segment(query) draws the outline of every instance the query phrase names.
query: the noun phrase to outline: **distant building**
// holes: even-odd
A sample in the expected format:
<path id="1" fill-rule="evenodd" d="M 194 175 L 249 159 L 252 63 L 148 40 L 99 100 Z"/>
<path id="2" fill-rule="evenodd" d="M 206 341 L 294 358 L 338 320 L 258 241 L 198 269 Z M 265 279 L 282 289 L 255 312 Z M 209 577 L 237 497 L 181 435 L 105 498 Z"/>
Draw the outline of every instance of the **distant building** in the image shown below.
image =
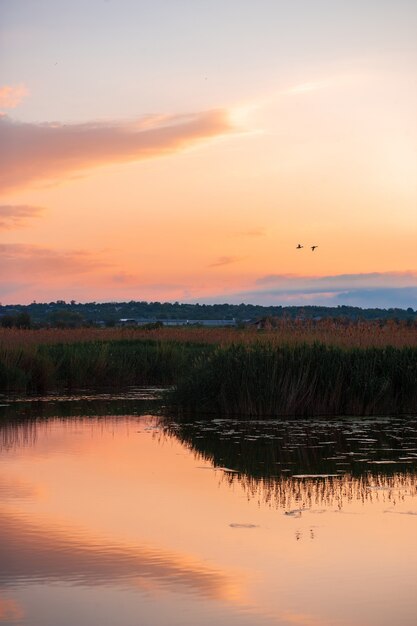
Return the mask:
<path id="1" fill-rule="evenodd" d="M 232 327 L 236 326 L 236 320 L 220 320 L 212 319 L 200 320 L 190 319 L 186 320 L 182 319 L 161 319 L 160 322 L 165 326 L 194 326 L 217 327 Z"/>
<path id="2" fill-rule="evenodd" d="M 131 326 L 136 326 L 138 325 L 138 321 L 136 319 L 122 318 L 117 323 L 117 325 L 122 327 Z"/>
<path id="3" fill-rule="evenodd" d="M 149 318 L 147 319 L 123 318 L 117 322 L 117 326 L 125 327 L 140 326 L 155 323 L 160 323 L 165 326 L 194 326 L 217 327 L 234 327 L 238 324 L 235 319 L 229 320 L 223 320 L 211 319 L 205 320 L 173 319 L 167 319 Z"/>

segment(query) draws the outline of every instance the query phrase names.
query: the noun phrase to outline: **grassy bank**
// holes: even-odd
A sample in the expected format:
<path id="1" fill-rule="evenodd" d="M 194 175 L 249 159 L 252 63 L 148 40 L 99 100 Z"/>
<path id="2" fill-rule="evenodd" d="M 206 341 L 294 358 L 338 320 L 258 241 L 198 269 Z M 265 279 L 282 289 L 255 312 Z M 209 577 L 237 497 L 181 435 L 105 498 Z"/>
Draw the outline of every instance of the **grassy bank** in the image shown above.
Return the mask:
<path id="1" fill-rule="evenodd" d="M 369 415 L 417 412 L 417 348 L 386 348 L 347 349 L 319 344 L 281 345 L 255 344 L 249 346 L 235 345 L 218 348 L 210 354 L 196 360 L 189 373 L 180 380 L 175 390 L 174 399 L 179 411 L 189 415 L 205 413 L 228 417 L 239 415 L 252 417 L 294 415 L 299 416 L 324 415 Z"/>

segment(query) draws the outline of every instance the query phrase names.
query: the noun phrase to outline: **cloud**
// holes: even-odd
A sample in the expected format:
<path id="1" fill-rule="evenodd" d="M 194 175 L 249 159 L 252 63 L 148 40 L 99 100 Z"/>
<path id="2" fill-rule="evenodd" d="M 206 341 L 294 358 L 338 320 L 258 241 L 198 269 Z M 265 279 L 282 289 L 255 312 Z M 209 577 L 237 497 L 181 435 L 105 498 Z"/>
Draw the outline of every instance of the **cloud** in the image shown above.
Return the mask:
<path id="1" fill-rule="evenodd" d="M 0 86 L 0 109 L 11 109 L 15 108 L 28 93 L 27 89 L 22 83 L 17 85 L 6 85 Z"/>
<path id="2" fill-rule="evenodd" d="M 111 281 L 111 286 L 112 290 L 116 289 L 119 285 L 123 290 L 127 289 L 142 290 L 140 291 L 146 290 L 147 294 L 155 292 L 160 293 L 169 292 L 171 293 L 185 288 L 184 284 L 172 282 L 168 283 L 161 282 L 157 283 L 150 283 L 145 281 L 143 276 L 138 274 L 134 274 L 123 271 L 120 271 L 108 277 Z"/>
<path id="3" fill-rule="evenodd" d="M 18 227 L 23 225 L 27 218 L 31 218 L 39 215 L 44 210 L 40 207 L 25 205 L 0 205 L 0 229 L 8 229 Z"/>
<path id="4" fill-rule="evenodd" d="M 327 86 L 327 83 L 323 81 L 314 81 L 316 82 L 310 81 L 312 82 L 307 82 L 298 84 L 283 91 L 284 94 L 294 95 L 299 94 L 307 93 L 313 91 L 315 91 Z"/>
<path id="5" fill-rule="evenodd" d="M 404 271 L 402 272 L 381 272 L 319 276 L 303 276 L 280 274 L 274 274 L 262 276 L 256 280 L 256 284 L 263 286 L 269 285 L 269 286 L 295 292 L 309 290 L 315 291 L 320 290 L 332 291 L 363 286 L 364 287 L 392 286 L 393 287 L 417 285 L 417 271 Z"/>
<path id="6" fill-rule="evenodd" d="M 366 306 L 372 308 L 410 308 L 417 309 L 417 286 L 415 287 L 406 287 L 376 288 L 370 289 L 364 288 L 356 290 L 352 290 L 342 293 L 334 295 L 335 304 L 342 304 L 361 307 Z"/>
<path id="7" fill-rule="evenodd" d="M 284 306 L 299 305 L 337 306 L 342 305 L 376 308 L 406 308 L 411 307 L 417 310 L 417 271 L 405 271 L 403 272 L 389 272 L 354 274 L 345 274 L 329 276 L 304 276 L 272 274 L 258 278 L 253 289 L 232 294 L 228 293 L 227 297 L 217 296 L 203 299 L 206 302 L 242 302 L 265 305 L 280 305 Z"/>
<path id="8" fill-rule="evenodd" d="M 40 124 L 16 122 L 7 116 L 0 117 L 0 190 L 25 185 L 33 181 L 67 178 L 78 171 L 110 164 L 147 159 L 179 151 L 204 140 L 230 133 L 235 129 L 226 110 L 212 110 L 186 115 L 162 116 L 153 115 L 131 122 L 91 122 L 79 124 L 44 123 Z"/>
<path id="9" fill-rule="evenodd" d="M 26 279 L 39 276 L 43 277 L 52 275 L 59 276 L 63 274 L 79 274 L 95 270 L 106 265 L 103 261 L 82 250 L 61 251 L 34 245 L 33 244 L 0 244 L 0 263 L 2 270 L 2 279 L 7 278 L 7 282 L 15 280 L 19 281 L 22 277 Z"/>
<path id="10" fill-rule="evenodd" d="M 111 276 L 111 280 L 115 283 L 124 285 L 128 284 L 132 284 L 136 287 L 139 281 L 138 277 L 136 275 L 132 274 L 122 271 L 119 272 Z"/>
<path id="11" fill-rule="evenodd" d="M 240 260 L 240 257 L 227 256 L 223 256 L 221 257 L 220 257 L 214 262 L 209 265 L 209 267 L 218 267 L 228 265 L 236 262 Z"/>
<path id="12" fill-rule="evenodd" d="M 109 299 L 140 299 L 172 301 L 180 300 L 188 285 L 174 282 L 147 282 L 143 275 L 128 272 L 119 267 L 114 259 L 106 256 L 110 251 L 89 252 L 85 250 L 62 250 L 29 244 L 15 243 L 0 244 L 0 299 L 9 303 L 40 301 L 47 301 L 59 299 L 85 301 Z"/>
<path id="13" fill-rule="evenodd" d="M 339 73 L 336 75 L 327 75 L 316 80 L 311 80 L 289 86 L 281 91 L 281 95 L 301 95 L 325 89 L 356 86 L 361 82 L 369 80 L 369 77 L 362 71 L 360 72 L 351 72 Z"/>
<path id="14" fill-rule="evenodd" d="M 346 289 L 354 289 L 360 287 L 381 287 L 385 288 L 389 286 L 396 288 L 400 287 L 417 286 L 417 272 L 413 271 L 407 271 L 405 272 L 375 272 L 356 274 L 339 274 L 328 276 L 300 276 L 288 274 L 271 274 L 261 277 L 256 280 L 256 284 L 262 286 L 268 286 L 272 288 L 276 291 L 282 290 L 286 292 L 298 293 L 309 292 L 313 293 L 320 291 L 337 292 Z"/>

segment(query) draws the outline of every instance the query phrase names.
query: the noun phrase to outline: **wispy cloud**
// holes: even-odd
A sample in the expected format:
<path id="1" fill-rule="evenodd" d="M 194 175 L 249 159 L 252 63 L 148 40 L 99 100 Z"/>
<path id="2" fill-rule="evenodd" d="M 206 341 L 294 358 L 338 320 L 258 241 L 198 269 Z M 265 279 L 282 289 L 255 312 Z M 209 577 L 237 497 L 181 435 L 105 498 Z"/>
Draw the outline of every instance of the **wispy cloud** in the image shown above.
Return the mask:
<path id="1" fill-rule="evenodd" d="M 12 109 L 18 106 L 21 101 L 28 94 L 28 90 L 22 83 L 17 85 L 6 85 L 0 86 L 0 111 L 3 109 Z"/>
<path id="2" fill-rule="evenodd" d="M 328 75 L 311 80 L 309 80 L 295 84 L 286 88 L 281 91 L 281 95 L 300 95 L 307 94 L 321 90 L 326 89 L 349 87 L 354 86 L 363 81 L 369 79 L 369 77 L 362 69 L 361 71 L 340 73 Z"/>
<path id="3" fill-rule="evenodd" d="M 38 216 L 43 210 L 43 208 L 29 205 L 0 205 L 0 229 L 9 229 L 21 226 L 23 226 L 28 219 Z"/>
<path id="4" fill-rule="evenodd" d="M 47 299 L 63 298 L 63 290 L 72 294 L 79 300 L 78 290 L 82 290 L 84 294 L 84 299 L 90 299 L 92 286 L 102 283 L 106 278 L 107 272 L 115 272 L 115 267 L 104 259 L 102 255 L 92 253 L 82 250 L 62 250 L 28 244 L 16 243 L 0 244 L 0 298 L 13 298 L 14 302 L 31 301 L 34 297 L 37 301 L 42 296 Z"/>
<path id="5" fill-rule="evenodd" d="M 240 257 L 230 256 L 224 256 L 220 257 L 215 261 L 208 266 L 211 267 L 219 267 L 229 265 L 234 263 L 240 260 L 241 259 Z"/>
<path id="6" fill-rule="evenodd" d="M 172 116 L 149 116 L 132 122 L 123 122 L 68 124 L 52 123 L 38 124 L 17 122 L 6 116 L 0 117 L 0 190 L 24 185 L 33 181 L 67 178 L 76 172 L 108 164 L 147 159 L 175 152 L 211 138 L 231 133 L 235 129 L 226 110 L 211 110 L 211 111 Z"/>
<path id="7" fill-rule="evenodd" d="M 0 262 L 2 269 L 2 278 L 6 276 L 8 281 L 19 281 L 23 278 L 27 280 L 36 276 L 59 276 L 63 274 L 79 274 L 95 270 L 106 266 L 105 262 L 85 251 L 79 250 L 64 251 L 27 244 L 0 244 Z"/>
<path id="8" fill-rule="evenodd" d="M 312 81 L 298 84 L 284 90 L 283 94 L 294 95 L 306 93 L 318 90 L 326 86 L 328 84 L 324 81 Z"/>

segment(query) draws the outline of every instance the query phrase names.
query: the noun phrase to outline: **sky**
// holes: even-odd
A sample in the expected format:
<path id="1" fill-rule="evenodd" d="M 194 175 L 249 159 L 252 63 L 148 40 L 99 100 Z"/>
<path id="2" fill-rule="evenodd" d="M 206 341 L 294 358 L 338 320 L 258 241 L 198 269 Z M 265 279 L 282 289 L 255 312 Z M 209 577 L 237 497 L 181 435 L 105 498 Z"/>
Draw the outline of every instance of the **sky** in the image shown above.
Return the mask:
<path id="1" fill-rule="evenodd" d="M 227 0 L 19 0 L 0 0 L 0 300 L 3 304 L 71 300 L 85 302 L 127 300 L 254 303 L 269 305 L 342 305 L 417 308 L 417 5 L 412 0 Z"/>

